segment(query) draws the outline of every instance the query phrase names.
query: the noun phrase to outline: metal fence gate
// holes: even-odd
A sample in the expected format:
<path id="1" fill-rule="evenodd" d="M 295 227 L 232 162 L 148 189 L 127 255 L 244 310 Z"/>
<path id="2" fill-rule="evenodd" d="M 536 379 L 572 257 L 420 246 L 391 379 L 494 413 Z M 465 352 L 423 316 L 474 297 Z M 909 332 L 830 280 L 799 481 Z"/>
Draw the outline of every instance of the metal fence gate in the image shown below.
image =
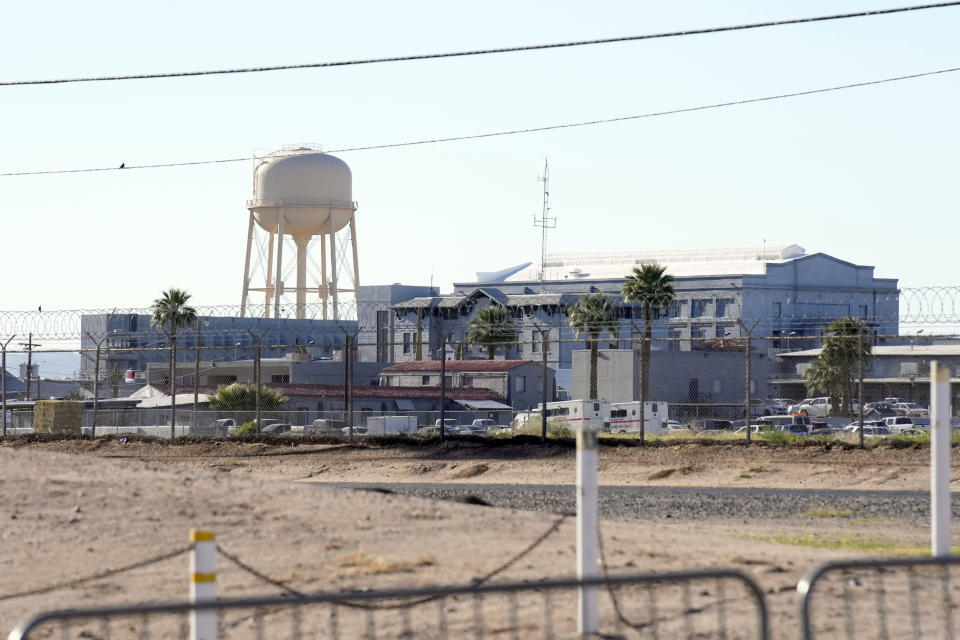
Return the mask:
<path id="1" fill-rule="evenodd" d="M 939 558 L 902 558 L 841 561 L 824 564 L 807 574 L 797 586 L 803 635 L 806 640 L 827 638 L 956 638 L 955 610 L 960 599 L 960 583 L 954 577 L 960 565 L 960 556 Z"/>
<path id="2" fill-rule="evenodd" d="M 221 600 L 206 604 L 177 603 L 43 612 L 20 623 L 9 635 L 9 640 L 48 638 L 148 639 L 169 638 L 191 638 L 191 617 L 202 611 L 216 611 L 218 638 L 240 639 L 361 638 L 580 638 L 577 627 L 578 595 L 580 588 L 597 588 L 600 598 L 599 633 L 616 638 L 712 638 L 765 640 L 768 636 L 768 614 L 762 591 L 752 578 L 736 570 L 705 570 L 581 580 L 563 580 L 344 593 L 320 593 L 303 596 Z"/>

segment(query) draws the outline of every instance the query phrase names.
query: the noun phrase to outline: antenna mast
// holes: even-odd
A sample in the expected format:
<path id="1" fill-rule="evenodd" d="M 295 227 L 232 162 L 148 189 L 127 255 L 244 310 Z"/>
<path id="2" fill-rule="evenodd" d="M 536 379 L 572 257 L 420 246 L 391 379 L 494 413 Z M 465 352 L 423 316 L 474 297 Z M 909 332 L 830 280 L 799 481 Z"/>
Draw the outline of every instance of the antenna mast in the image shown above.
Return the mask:
<path id="1" fill-rule="evenodd" d="M 549 173 L 548 160 L 546 157 L 543 174 L 537 179 L 543 183 L 543 198 L 542 213 L 539 219 L 534 214 L 534 227 L 540 227 L 542 231 L 541 246 L 541 259 L 539 275 L 541 293 L 545 293 L 545 287 L 544 283 L 545 275 L 545 266 L 546 246 L 547 230 L 556 227 L 556 217 L 549 217 Z"/>

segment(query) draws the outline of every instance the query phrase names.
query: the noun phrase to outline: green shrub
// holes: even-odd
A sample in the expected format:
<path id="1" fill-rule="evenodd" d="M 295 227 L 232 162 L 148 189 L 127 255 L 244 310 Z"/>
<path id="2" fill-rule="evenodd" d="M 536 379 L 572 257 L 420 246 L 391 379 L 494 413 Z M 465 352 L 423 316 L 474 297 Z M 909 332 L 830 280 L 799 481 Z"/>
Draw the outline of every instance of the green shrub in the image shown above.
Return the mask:
<path id="1" fill-rule="evenodd" d="M 241 425 L 238 429 L 236 433 L 237 437 L 243 437 L 249 435 L 253 435 L 257 433 L 256 425 L 255 421 L 250 421 Z"/>

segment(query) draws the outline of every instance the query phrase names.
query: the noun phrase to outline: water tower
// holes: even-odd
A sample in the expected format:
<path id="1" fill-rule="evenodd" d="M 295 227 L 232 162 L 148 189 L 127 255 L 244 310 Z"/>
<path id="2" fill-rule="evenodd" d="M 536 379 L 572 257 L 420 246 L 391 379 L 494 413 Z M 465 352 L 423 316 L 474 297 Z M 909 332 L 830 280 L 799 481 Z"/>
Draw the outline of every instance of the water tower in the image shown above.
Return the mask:
<path id="1" fill-rule="evenodd" d="M 296 318 L 315 317 L 315 312 L 308 314 L 308 305 L 320 300 L 323 319 L 340 319 L 343 297 L 356 298 L 359 285 L 357 240 L 355 218 L 356 204 L 352 199 L 352 177 L 348 165 L 338 158 L 306 146 L 274 152 L 257 159 L 254 170 L 253 197 L 247 204 L 249 216 L 241 309 L 241 317 L 246 316 L 249 308 L 252 316 L 281 317 L 293 298 Z M 293 288 L 285 285 L 295 271 L 296 284 Z M 252 309 L 262 303 L 262 313 Z"/>

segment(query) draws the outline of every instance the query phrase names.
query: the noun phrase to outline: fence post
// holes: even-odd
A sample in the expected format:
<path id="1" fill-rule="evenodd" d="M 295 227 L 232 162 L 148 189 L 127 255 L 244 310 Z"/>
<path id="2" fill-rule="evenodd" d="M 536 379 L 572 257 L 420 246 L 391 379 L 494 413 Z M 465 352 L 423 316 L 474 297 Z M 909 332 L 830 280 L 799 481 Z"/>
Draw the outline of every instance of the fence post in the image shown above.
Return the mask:
<path id="1" fill-rule="evenodd" d="M 192 529 L 190 533 L 190 539 L 193 544 L 190 560 L 190 603 L 216 601 L 216 545 L 213 532 Z M 192 609 L 190 615 L 190 640 L 217 640 L 217 609 L 210 609 Z"/>
<path id="2" fill-rule="evenodd" d="M 7 398 L 6 381 L 7 377 L 6 364 L 6 354 L 8 345 L 16 335 L 11 335 L 2 346 L 2 356 L 0 356 L 0 396 L 2 396 L 2 425 L 2 434 L 5 439 L 7 432 Z"/>
<path id="3" fill-rule="evenodd" d="M 446 351 L 447 341 L 445 328 L 441 343 L 440 379 L 440 429 L 439 429 L 441 441 L 445 443 L 445 412 L 446 390 L 445 376 L 446 370 Z"/>
<path id="4" fill-rule="evenodd" d="M 598 574 L 598 524 L 597 509 L 598 487 L 598 433 L 592 429 L 581 429 L 577 434 L 577 579 L 595 578 Z M 596 633 L 598 628 L 598 595 L 596 586 L 580 587 L 578 597 L 578 631 L 582 634 Z"/>
<path id="5" fill-rule="evenodd" d="M 737 321 L 744 331 L 745 335 L 745 409 L 746 441 L 748 445 L 751 443 L 751 421 L 750 413 L 752 401 L 751 394 L 751 344 L 752 332 L 757 326 L 759 319 L 755 320 L 753 324 L 748 329 L 742 318 Z"/>
<path id="6" fill-rule="evenodd" d="M 931 439 L 931 546 L 933 557 L 948 557 L 951 552 L 950 526 L 951 510 L 950 477 L 951 455 L 951 380 L 950 367 L 935 360 L 930 363 L 931 368 L 930 373 L 931 387 L 930 391 Z"/>
<path id="7" fill-rule="evenodd" d="M 261 389 L 260 372 L 261 346 L 262 338 L 266 335 L 266 331 L 258 336 L 251 329 L 247 330 L 254 342 L 254 363 L 253 372 L 255 388 L 255 420 L 257 435 L 261 435 Z"/>

